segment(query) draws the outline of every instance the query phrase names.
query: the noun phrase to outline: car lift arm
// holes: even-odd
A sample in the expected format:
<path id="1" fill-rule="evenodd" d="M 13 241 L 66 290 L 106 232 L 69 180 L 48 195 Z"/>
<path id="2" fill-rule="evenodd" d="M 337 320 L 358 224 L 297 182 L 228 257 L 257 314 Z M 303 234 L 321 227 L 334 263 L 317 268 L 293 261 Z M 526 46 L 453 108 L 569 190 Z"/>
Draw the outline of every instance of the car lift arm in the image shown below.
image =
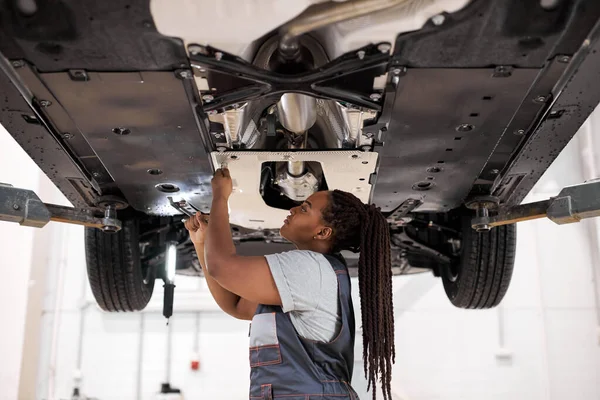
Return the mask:
<path id="1" fill-rule="evenodd" d="M 496 215 L 490 216 L 489 212 L 495 205 L 489 199 L 477 200 L 470 203 L 469 207 L 476 209 L 477 215 L 472 221 L 472 228 L 478 231 L 488 231 L 493 227 L 546 217 L 558 224 L 564 224 L 578 222 L 583 219 L 600 216 L 600 180 L 594 180 L 582 184 L 565 187 L 556 197 L 546 200 L 499 209 Z M 121 222 L 116 217 L 116 209 L 112 206 L 105 207 L 104 218 L 97 218 L 88 210 L 43 203 L 33 191 L 25 189 L 16 188 L 9 185 L 0 183 L 0 221 L 17 222 L 21 225 L 42 228 L 50 221 L 76 224 L 101 229 L 107 232 L 115 232 L 121 229 Z M 183 212 L 189 216 L 191 212 Z"/>
<path id="2" fill-rule="evenodd" d="M 546 200 L 499 209 L 497 215 L 489 216 L 490 205 L 489 201 L 475 201 L 474 207 L 478 214 L 472 221 L 472 227 L 478 231 L 488 231 L 493 227 L 546 217 L 559 225 L 577 222 L 583 219 L 600 216 L 600 180 L 592 180 L 584 183 L 563 188 L 557 196 Z"/>
<path id="3" fill-rule="evenodd" d="M 116 217 L 116 210 L 114 206 L 107 206 L 104 212 L 104 218 L 97 218 L 88 210 L 43 203 L 35 193 L 31 190 L 16 188 L 9 185 L 0 183 L 0 221 L 16 222 L 23 226 L 27 226 L 41 228 L 51 221 L 75 224 L 101 229 L 106 232 L 118 232 L 121 228 L 121 222 Z"/>

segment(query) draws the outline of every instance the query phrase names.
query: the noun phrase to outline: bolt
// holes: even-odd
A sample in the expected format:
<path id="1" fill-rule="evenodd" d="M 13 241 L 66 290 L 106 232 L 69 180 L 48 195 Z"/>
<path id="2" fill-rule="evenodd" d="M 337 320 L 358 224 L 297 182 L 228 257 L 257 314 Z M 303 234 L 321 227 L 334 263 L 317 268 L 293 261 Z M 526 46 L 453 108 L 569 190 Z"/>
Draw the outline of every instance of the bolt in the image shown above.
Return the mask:
<path id="1" fill-rule="evenodd" d="M 456 129 L 456 131 L 461 132 L 466 132 L 470 131 L 474 129 L 474 126 L 470 124 L 460 124 Z"/>
<path id="2" fill-rule="evenodd" d="M 478 219 L 485 218 L 485 219 L 489 218 L 489 211 L 487 207 L 479 205 L 476 210 L 476 216 Z M 489 225 L 484 223 L 485 224 L 476 224 L 473 228 L 478 232 L 486 232 L 490 230 L 491 228 Z"/>
<path id="3" fill-rule="evenodd" d="M 190 71 L 186 70 L 185 71 L 181 71 L 179 74 L 180 77 L 184 79 L 191 79 L 192 77 L 192 73 Z"/>
<path id="4" fill-rule="evenodd" d="M 197 45 L 190 45 L 188 48 L 188 50 L 191 55 L 206 54 L 206 50 L 203 46 Z"/>
<path id="5" fill-rule="evenodd" d="M 51 101 L 45 100 L 41 100 L 40 102 L 40 106 L 44 107 L 48 107 L 52 104 Z"/>
<path id="6" fill-rule="evenodd" d="M 491 174 L 496 175 L 500 172 L 499 171 L 498 169 L 492 169 L 490 172 Z"/>
<path id="7" fill-rule="evenodd" d="M 14 210 L 19 210 L 19 208 L 20 208 L 18 204 L 13 204 L 13 206 L 12 206 Z"/>
<path id="8" fill-rule="evenodd" d="M 223 53 L 221 52 L 215 52 L 215 54 L 214 55 L 216 60 L 221 60 L 223 56 Z"/>
<path id="9" fill-rule="evenodd" d="M 443 24 L 445 20 L 445 16 L 441 14 L 438 14 L 431 18 L 431 20 L 434 25 L 439 26 Z"/>
<path id="10" fill-rule="evenodd" d="M 377 48 L 381 53 L 387 53 L 390 51 L 391 47 L 392 46 L 388 43 L 382 43 L 378 45 Z"/>
<path id="11" fill-rule="evenodd" d="M 517 129 L 519 130 L 515 131 L 515 134 L 518 135 L 522 135 L 526 132 L 525 131 L 524 129 Z"/>
<path id="12" fill-rule="evenodd" d="M 24 66 L 24 65 L 23 61 L 17 60 L 12 62 L 12 66 L 15 68 L 20 68 Z"/>
<path id="13" fill-rule="evenodd" d="M 220 139 L 222 136 L 222 134 L 218 132 L 215 132 L 214 134 L 215 138 Z"/>
<path id="14" fill-rule="evenodd" d="M 570 61 L 570 57 L 568 56 L 560 56 L 558 59 L 559 62 L 564 63 L 568 63 Z"/>
<path id="15" fill-rule="evenodd" d="M 364 132 L 363 135 L 367 138 L 373 138 L 374 134 L 371 132 Z"/>
<path id="16" fill-rule="evenodd" d="M 536 102 L 543 103 L 546 101 L 546 97 L 544 96 L 537 96 L 535 99 Z"/>
<path id="17" fill-rule="evenodd" d="M 378 101 L 381 100 L 381 94 L 377 93 L 373 93 L 370 95 L 370 99 L 374 101 Z"/>
<path id="18" fill-rule="evenodd" d="M 64 133 L 63 136 L 63 138 L 67 140 L 73 138 L 73 135 L 69 133 Z"/>
<path id="19" fill-rule="evenodd" d="M 95 172 L 91 175 L 94 175 L 92 176 L 97 178 L 100 177 L 100 173 L 96 172 Z"/>
<path id="20" fill-rule="evenodd" d="M 488 232 L 492 229 L 491 228 L 488 224 L 476 224 L 475 226 L 474 224 L 474 229 L 478 232 Z"/>
<path id="21" fill-rule="evenodd" d="M 214 97 L 212 95 L 208 94 L 207 95 L 203 95 L 202 98 L 204 102 L 208 103 L 214 100 Z"/>
<path id="22" fill-rule="evenodd" d="M 356 53 L 359 59 L 362 60 L 365 56 L 365 51 L 361 50 Z"/>
<path id="23" fill-rule="evenodd" d="M 394 68 L 392 71 L 394 75 L 398 75 L 406 70 L 405 69 L 405 68 Z"/>

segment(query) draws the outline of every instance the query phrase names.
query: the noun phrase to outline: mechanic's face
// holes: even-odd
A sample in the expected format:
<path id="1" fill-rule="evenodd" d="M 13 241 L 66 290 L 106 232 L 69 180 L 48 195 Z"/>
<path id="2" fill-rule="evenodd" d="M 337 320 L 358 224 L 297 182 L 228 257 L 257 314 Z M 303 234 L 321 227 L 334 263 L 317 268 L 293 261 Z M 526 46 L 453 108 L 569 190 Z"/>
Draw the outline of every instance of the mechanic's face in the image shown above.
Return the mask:
<path id="1" fill-rule="evenodd" d="M 321 191 L 313 194 L 299 206 L 295 207 L 290 210 L 290 214 L 286 219 L 280 230 L 281 235 L 295 244 L 300 248 L 306 248 L 306 245 L 318 240 L 327 240 L 331 235 L 331 228 L 327 227 L 324 222 L 322 216 L 322 210 L 327 207 L 329 199 L 329 191 Z"/>

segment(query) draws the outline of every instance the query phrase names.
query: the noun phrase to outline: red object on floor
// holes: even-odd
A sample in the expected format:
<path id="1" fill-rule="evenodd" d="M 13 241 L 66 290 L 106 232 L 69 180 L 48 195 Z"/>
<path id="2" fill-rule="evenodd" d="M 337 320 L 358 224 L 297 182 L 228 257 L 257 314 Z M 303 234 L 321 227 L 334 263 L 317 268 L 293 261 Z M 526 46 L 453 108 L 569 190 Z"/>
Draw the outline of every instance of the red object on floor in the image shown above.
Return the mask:
<path id="1" fill-rule="evenodd" d="M 199 370 L 200 366 L 200 364 L 199 360 L 192 360 L 191 363 L 191 369 L 195 371 Z"/>

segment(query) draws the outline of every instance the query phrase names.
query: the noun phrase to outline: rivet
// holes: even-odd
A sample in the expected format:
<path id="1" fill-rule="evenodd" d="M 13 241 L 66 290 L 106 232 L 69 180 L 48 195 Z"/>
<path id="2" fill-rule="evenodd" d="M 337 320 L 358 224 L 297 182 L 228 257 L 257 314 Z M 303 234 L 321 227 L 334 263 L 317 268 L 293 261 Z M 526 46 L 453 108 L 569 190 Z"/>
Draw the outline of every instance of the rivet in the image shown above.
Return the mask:
<path id="1" fill-rule="evenodd" d="M 203 46 L 195 45 L 190 45 L 188 48 L 189 53 L 192 55 L 205 54 L 206 52 L 205 48 Z"/>
<path id="2" fill-rule="evenodd" d="M 214 97 L 212 95 L 208 94 L 207 95 L 203 95 L 202 97 L 203 101 L 208 103 L 209 102 L 213 101 L 214 99 Z"/>
<path id="3" fill-rule="evenodd" d="M 45 100 L 41 100 L 40 102 L 40 106 L 45 107 L 47 107 L 51 105 L 52 104 L 51 101 Z"/>
<path id="4" fill-rule="evenodd" d="M 19 208 L 20 208 L 18 204 L 13 204 L 13 209 L 15 210 L 19 210 Z"/>
<path id="5" fill-rule="evenodd" d="M 456 131 L 461 132 L 466 132 L 470 131 L 474 129 L 474 126 L 470 124 L 462 124 L 458 126 L 457 125 Z"/>
<path id="6" fill-rule="evenodd" d="M 558 59 L 559 62 L 564 63 L 568 63 L 570 61 L 570 57 L 568 56 L 560 56 Z"/>
<path id="7" fill-rule="evenodd" d="M 366 51 L 360 50 L 356 53 L 358 57 L 361 61 L 365 56 L 365 52 Z"/>
<path id="8" fill-rule="evenodd" d="M 439 26 L 443 24 L 445 20 L 445 16 L 440 14 L 438 14 L 431 18 L 432 23 L 437 26 Z"/>
<path id="9" fill-rule="evenodd" d="M 382 97 L 381 94 L 377 93 L 373 93 L 369 96 L 371 100 L 375 101 L 379 101 L 381 98 Z"/>
<path id="10" fill-rule="evenodd" d="M 391 47 L 392 46 L 388 43 L 382 43 L 378 45 L 377 48 L 381 53 L 386 53 L 390 51 Z"/>
<path id="11" fill-rule="evenodd" d="M 180 77 L 184 79 L 191 79 L 192 77 L 192 73 L 190 71 L 186 70 L 185 71 L 181 71 L 179 74 Z"/>

